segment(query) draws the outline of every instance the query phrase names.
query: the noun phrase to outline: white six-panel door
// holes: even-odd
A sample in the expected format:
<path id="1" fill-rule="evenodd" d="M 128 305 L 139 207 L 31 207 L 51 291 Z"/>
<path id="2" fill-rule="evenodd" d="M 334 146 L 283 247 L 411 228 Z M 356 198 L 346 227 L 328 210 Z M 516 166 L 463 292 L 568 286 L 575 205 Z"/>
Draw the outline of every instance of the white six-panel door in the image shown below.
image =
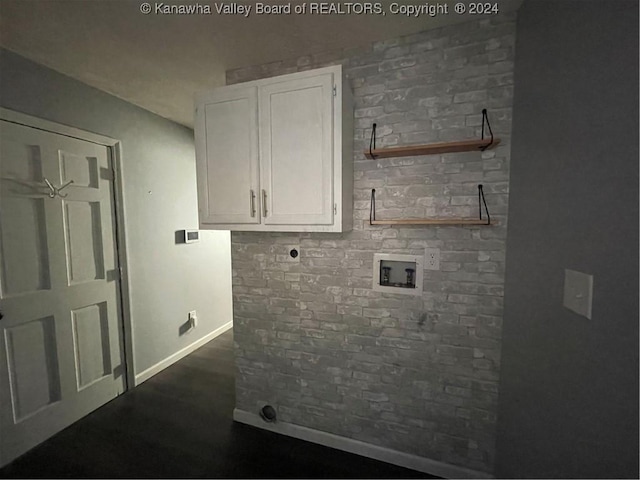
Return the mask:
<path id="1" fill-rule="evenodd" d="M 333 194 L 332 187 L 333 165 L 333 73 L 328 73 L 312 77 L 292 80 L 261 86 L 259 91 L 260 111 L 260 137 L 261 193 L 263 205 L 264 224 L 279 225 L 329 225 L 333 223 Z"/>
<path id="2" fill-rule="evenodd" d="M 5 464 L 124 391 L 124 366 L 113 198 L 113 173 L 108 147 L 0 120 L 0 307 L 3 315 L 0 324 L 0 464 Z"/>

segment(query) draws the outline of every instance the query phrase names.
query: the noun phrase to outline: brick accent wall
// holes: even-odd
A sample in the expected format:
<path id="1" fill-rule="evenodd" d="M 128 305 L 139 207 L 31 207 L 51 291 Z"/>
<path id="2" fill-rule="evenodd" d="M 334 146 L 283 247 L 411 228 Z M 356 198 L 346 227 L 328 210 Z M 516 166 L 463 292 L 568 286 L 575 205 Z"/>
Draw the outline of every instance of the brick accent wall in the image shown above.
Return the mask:
<path id="1" fill-rule="evenodd" d="M 230 84 L 340 63 L 346 68 L 355 99 L 354 231 L 342 234 L 306 234 L 232 233 L 233 297 L 237 371 L 237 408 L 255 413 L 267 402 L 277 409 L 278 419 L 427 458 L 492 473 L 493 469 L 502 319 L 515 30 L 515 15 L 482 19 L 377 43 L 368 46 L 229 71 L 226 80 Z M 427 246 L 441 249 L 441 271 L 425 271 L 422 297 L 374 292 L 372 288 L 372 268 L 374 252 L 422 254 Z M 503 140 L 498 148 L 484 152 L 369 160 L 362 153 L 368 146 L 371 124 L 378 123 L 378 146 L 403 145 L 480 137 L 481 109 L 488 109 L 493 132 Z M 500 225 L 489 227 L 373 227 L 368 224 L 370 191 L 377 189 L 377 218 L 394 218 L 477 215 L 477 183 L 483 183 L 490 212 Z M 294 246 L 301 253 L 295 260 L 287 254 Z"/>

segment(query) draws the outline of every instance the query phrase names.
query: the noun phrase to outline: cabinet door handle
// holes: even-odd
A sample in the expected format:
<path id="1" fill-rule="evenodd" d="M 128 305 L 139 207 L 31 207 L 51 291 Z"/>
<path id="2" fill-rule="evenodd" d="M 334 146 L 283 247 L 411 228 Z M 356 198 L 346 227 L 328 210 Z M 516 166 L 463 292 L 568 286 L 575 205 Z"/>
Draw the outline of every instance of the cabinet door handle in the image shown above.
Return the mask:
<path id="1" fill-rule="evenodd" d="M 262 192 L 262 197 L 263 213 L 263 217 L 267 217 L 267 212 L 268 214 L 267 207 L 267 195 L 266 190 L 263 189 Z"/>
<path id="2" fill-rule="evenodd" d="M 255 217 L 256 212 L 255 205 L 255 193 L 253 189 L 250 189 L 250 203 L 251 217 Z"/>

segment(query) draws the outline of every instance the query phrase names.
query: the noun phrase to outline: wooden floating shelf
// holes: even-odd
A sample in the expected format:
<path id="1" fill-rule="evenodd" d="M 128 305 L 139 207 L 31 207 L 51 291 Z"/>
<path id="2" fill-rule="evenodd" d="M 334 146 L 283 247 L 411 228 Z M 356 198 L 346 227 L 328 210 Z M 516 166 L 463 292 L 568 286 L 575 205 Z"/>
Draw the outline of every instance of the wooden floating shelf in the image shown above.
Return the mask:
<path id="1" fill-rule="evenodd" d="M 461 141 L 407 146 L 380 148 L 363 151 L 367 159 L 379 158 L 386 158 L 437 154 L 476 151 L 484 148 L 491 149 L 500 143 L 500 139 L 494 138 L 492 144 L 490 139 L 480 139 Z"/>
<path id="2" fill-rule="evenodd" d="M 407 219 L 385 220 L 373 220 L 369 223 L 372 225 L 467 225 L 490 226 L 498 224 L 493 220 L 489 225 L 486 219 L 454 218 L 433 218 L 431 219 Z"/>

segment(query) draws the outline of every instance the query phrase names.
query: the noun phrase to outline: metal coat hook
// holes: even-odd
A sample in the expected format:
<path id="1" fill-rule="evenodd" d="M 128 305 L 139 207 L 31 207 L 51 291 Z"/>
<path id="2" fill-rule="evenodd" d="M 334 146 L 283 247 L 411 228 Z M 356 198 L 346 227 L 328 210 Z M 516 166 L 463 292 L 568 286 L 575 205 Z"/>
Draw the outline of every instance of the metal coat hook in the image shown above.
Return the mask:
<path id="1" fill-rule="evenodd" d="M 45 183 L 46 183 L 50 190 L 49 195 L 50 198 L 54 198 L 56 195 L 56 190 L 54 186 L 49 182 L 47 178 L 44 178 Z"/>
<path id="2" fill-rule="evenodd" d="M 48 196 L 51 198 L 55 198 L 56 195 L 60 197 L 61 198 L 65 198 L 69 195 L 67 194 L 63 195 L 59 193 L 66 188 L 70 185 L 74 183 L 73 179 L 69 181 L 60 187 L 58 188 L 54 187 L 47 178 L 44 178 L 44 180 L 50 191 L 49 190 Z"/>

